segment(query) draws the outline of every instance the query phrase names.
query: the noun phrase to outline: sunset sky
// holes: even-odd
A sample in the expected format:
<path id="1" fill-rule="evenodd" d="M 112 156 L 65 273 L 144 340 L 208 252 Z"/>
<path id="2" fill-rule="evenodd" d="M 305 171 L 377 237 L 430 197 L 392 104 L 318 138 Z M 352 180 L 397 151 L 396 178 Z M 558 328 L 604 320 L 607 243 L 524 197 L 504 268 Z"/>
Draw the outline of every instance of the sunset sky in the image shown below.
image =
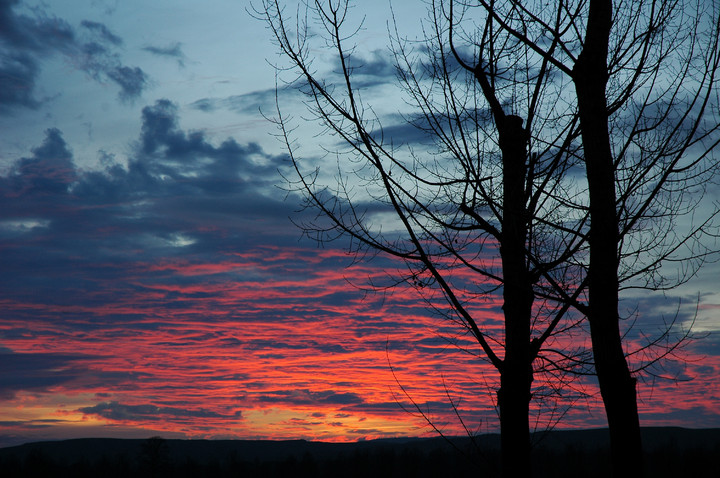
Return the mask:
<path id="1" fill-rule="evenodd" d="M 451 398 L 472 431 L 493 432 L 499 427 L 493 401 L 496 372 L 463 347 L 475 347 L 457 326 L 433 314 L 410 286 L 372 292 L 369 282 L 383 283 L 400 266 L 384 256 L 354 262 L 344 239 L 318 246 L 293 224 L 311 216 L 282 177 L 293 174 L 274 125 L 263 116 L 274 116 L 276 52 L 264 24 L 250 16 L 247 0 L 65 0 L 61 2 L 0 0 L 0 447 L 35 440 L 80 437 L 120 437 L 304 439 L 340 441 L 435 434 L 414 412 L 403 389 L 446 433 L 463 433 L 450 404 Z M 717 291 L 718 264 L 709 264 L 697 278 L 673 293 L 627 297 L 622 307 L 638 311 L 636 329 L 655 337 L 678 309 L 678 326 L 688 326 L 697 308 L 696 340 L 665 364 L 663 374 L 678 380 L 647 377 L 639 386 L 641 424 L 720 428 L 720 295 Z M 387 44 L 387 1 L 362 1 L 367 22 L 356 38 L 359 53 L 373 63 L 369 85 L 391 85 L 395 79 Z M 584 428 L 605 426 L 601 402 L 591 377 L 573 383 L 585 395 L 574 401 L 559 428 Z M 396 1 L 395 12 L 404 33 L 415 36 L 424 13 L 411 2 Z M 481 308 L 488 331 L 498 327 L 501 310 L 497 297 L 487 297 Z M 286 112 L 303 118 L 302 102 L 289 88 L 279 93 Z M 381 105 L 401 131 L 400 104 L 389 97 Z M 300 140 L 312 152 L 312 135 Z"/>

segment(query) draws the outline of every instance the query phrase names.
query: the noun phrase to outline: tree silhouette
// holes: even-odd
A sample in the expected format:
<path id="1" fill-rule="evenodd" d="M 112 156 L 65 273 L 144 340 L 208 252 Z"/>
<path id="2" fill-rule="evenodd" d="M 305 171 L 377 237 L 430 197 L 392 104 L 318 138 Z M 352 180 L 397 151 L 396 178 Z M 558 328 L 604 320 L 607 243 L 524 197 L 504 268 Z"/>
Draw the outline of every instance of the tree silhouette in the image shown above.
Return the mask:
<path id="1" fill-rule="evenodd" d="M 147 477 L 154 477 L 165 476 L 170 465 L 169 452 L 169 448 L 165 439 L 159 436 L 155 436 L 149 438 L 142 442 L 139 459 L 140 463 L 140 469 Z"/>
<path id="2" fill-rule="evenodd" d="M 405 41 L 391 28 L 391 49 L 404 98 L 416 109 L 406 117 L 434 146 L 419 148 L 395 143 L 376 106 L 365 100 L 370 83 L 362 74 L 366 62 L 351 42 L 361 26 L 349 27 L 348 3 L 312 1 L 290 18 L 277 0 L 265 0 L 254 14 L 266 21 L 295 78 L 292 84 L 306 94 L 308 109 L 325 128 L 322 138 L 341 139 L 345 146 L 324 142 L 327 153 L 338 157 L 337 174 L 304 165 L 292 134 L 293 122 L 278 106 L 276 121 L 297 174 L 291 188 L 305 192 L 306 205 L 318 211 L 318 220 L 301 226 L 319 242 L 346 236 L 356 256 L 379 253 L 401 260 L 408 273 L 397 276 L 395 284 L 409 284 L 437 311 L 439 297 L 449 306 L 441 311 L 464 328 L 480 348 L 478 355 L 498 370 L 503 475 L 530 475 L 528 403 L 567 384 L 565 372 L 582 362 L 582 341 L 571 342 L 580 315 L 588 316 L 595 365 L 611 431 L 614 472 L 619 476 L 643 471 L 634 379 L 626 359 L 620 327 L 619 293 L 625 287 L 644 287 L 656 290 L 678 285 L 690 277 L 712 249 L 703 249 L 703 239 L 712 229 L 713 213 L 680 231 L 677 219 L 696 208 L 716 166 L 709 153 L 717 142 L 717 121 L 707 115 L 719 103 L 713 97 L 717 64 L 717 23 L 702 23 L 699 9 L 690 29 L 667 34 L 675 12 L 687 13 L 679 2 L 622 3 L 614 14 L 608 1 L 502 2 L 432 2 L 421 45 Z M 503 333 L 493 335 L 480 305 L 487 295 L 501 292 L 503 300 Z M 327 47 L 335 60 L 335 71 L 317 71 L 312 61 Z M 663 77 L 663 66 L 677 60 L 685 52 L 679 79 Z M 663 268 L 677 261 L 689 266 L 673 281 Z"/>
<path id="3" fill-rule="evenodd" d="M 635 380 L 624 354 L 620 325 L 620 291 L 630 288 L 665 290 L 674 288 L 691 278 L 707 256 L 717 251 L 704 240 L 717 234 L 717 206 L 702 211 L 705 189 L 717 172 L 718 163 L 712 152 L 719 142 L 718 87 L 720 11 L 717 2 L 692 1 L 613 1 L 608 0 L 533 2 L 478 0 L 476 5 L 509 34 L 568 77 L 574 85 L 579 116 L 590 211 L 589 300 L 586 310 L 590 325 L 595 367 L 610 429 L 614 476 L 642 476 L 641 442 Z M 548 48 L 543 42 L 544 37 L 556 40 L 559 46 Z"/>
<path id="4" fill-rule="evenodd" d="M 307 22 L 301 21 L 293 32 L 278 2 L 266 2 L 255 12 L 267 21 L 280 48 L 301 76 L 310 109 L 331 134 L 345 141 L 344 162 L 338 165 L 338 176 L 327 185 L 320 170 L 306 172 L 289 135 L 289 122 L 278 108 L 278 125 L 296 170 L 298 181 L 293 187 L 305 192 L 308 205 L 319 210 L 322 220 L 302 227 L 320 241 L 340 235 L 350 237 L 353 252 L 378 251 L 401 260 L 409 271 L 396 282 L 410 284 L 435 308 L 440 295 L 450 307 L 442 312 L 463 327 L 479 346 L 481 356 L 499 371 L 500 381 L 496 399 L 500 414 L 503 472 L 507 477 L 530 474 L 530 399 L 542 400 L 562 386 L 565 371 L 579 352 L 556 348 L 558 333 L 568 331 L 574 323 L 568 307 L 584 293 L 583 269 L 571 259 L 587 245 L 582 231 L 587 225 L 587 211 L 566 202 L 580 192 L 564 176 L 578 161 L 573 141 L 577 134 L 577 116 L 572 105 L 550 104 L 546 95 L 565 86 L 553 81 L 548 61 L 532 63 L 506 43 L 509 36 L 487 24 L 489 30 L 468 66 L 447 42 L 450 25 L 440 16 L 431 17 L 423 61 L 416 61 L 399 36 L 394 37 L 393 50 L 401 86 L 420 113 L 417 127 L 435 142 L 435 148 L 418 155 L 410 148 L 394 146 L 371 107 L 365 105 L 355 79 L 363 67 L 345 43 L 346 2 L 315 3 L 308 6 L 327 33 L 327 40 L 337 58 L 339 76 L 335 85 L 312 70 Z M 502 290 L 504 320 L 503 335 L 491 334 L 483 306 L 487 295 Z M 372 212 L 378 209 L 393 216 L 392 222 L 378 222 Z"/>

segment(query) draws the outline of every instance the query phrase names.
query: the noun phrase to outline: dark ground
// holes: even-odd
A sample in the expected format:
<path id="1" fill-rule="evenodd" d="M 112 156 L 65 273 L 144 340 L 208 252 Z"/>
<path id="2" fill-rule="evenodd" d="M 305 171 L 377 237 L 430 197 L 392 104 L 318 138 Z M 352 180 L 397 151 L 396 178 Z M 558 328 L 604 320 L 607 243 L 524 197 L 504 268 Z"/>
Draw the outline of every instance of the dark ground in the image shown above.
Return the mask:
<path id="1" fill-rule="evenodd" d="M 468 437 L 452 439 L 453 445 L 441 438 L 377 440 L 345 444 L 299 441 L 187 440 L 165 440 L 157 437 L 143 440 L 103 439 L 81 439 L 33 443 L 0 449 L 0 478 L 98 477 L 199 477 L 339 477 L 343 478 L 362 477 L 493 477 L 498 475 L 498 435 L 484 435 L 476 438 L 476 447 Z M 647 475 L 654 478 L 673 477 L 720 477 L 720 429 L 644 428 L 643 434 Z M 543 436 L 534 449 L 534 476 L 560 478 L 581 476 L 585 478 L 610 476 L 607 429 L 578 431 L 555 431 Z"/>

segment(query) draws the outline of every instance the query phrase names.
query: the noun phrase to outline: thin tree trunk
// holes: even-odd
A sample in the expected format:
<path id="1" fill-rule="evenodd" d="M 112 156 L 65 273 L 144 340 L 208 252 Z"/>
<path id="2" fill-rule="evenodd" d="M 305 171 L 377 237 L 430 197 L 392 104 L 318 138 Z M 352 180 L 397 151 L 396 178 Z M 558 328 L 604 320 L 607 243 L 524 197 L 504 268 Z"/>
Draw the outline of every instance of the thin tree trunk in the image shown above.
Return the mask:
<path id="1" fill-rule="evenodd" d="M 619 238 L 615 188 L 615 169 L 610 141 L 606 99 L 608 41 L 612 22 L 612 6 L 610 0 L 591 0 L 585 43 L 574 69 L 573 76 L 577 94 L 589 192 L 591 227 L 590 231 L 589 298 L 589 320 L 596 371 L 605 408 L 610 432 L 613 476 L 639 478 L 643 475 L 642 449 L 635 383 L 625 358 L 619 326 L 618 297 Z"/>
<path id="2" fill-rule="evenodd" d="M 522 119 L 516 116 L 506 116 L 498 127 L 500 135 L 500 145 L 503 155 L 503 185 L 504 189 L 503 204 L 502 235 L 500 246 L 504 280 L 505 354 L 501 371 L 501 385 L 498 395 L 501 429 L 501 455 L 503 477 L 529 477 L 531 473 L 530 461 L 529 414 L 530 389 L 533 378 L 530 357 L 530 334 L 533 293 L 526 257 L 527 221 L 525 194 L 527 134 L 522 126 Z"/>

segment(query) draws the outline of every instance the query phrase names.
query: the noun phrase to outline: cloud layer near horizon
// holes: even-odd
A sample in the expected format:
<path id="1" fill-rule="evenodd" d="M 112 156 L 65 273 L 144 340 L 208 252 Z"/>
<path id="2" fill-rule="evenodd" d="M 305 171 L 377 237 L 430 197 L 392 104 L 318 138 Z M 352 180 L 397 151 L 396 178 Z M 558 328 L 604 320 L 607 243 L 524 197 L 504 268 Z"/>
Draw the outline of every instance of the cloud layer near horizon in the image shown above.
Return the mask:
<path id="1" fill-rule="evenodd" d="M 451 423 L 445 387 L 460 401 L 470 424 L 492 421 L 494 372 L 450 342 L 472 346 L 453 325 L 431 318 L 411 289 L 399 288 L 389 295 L 364 294 L 347 282 L 382 281 L 391 262 L 354 263 L 343 251 L 298 241 L 300 232 L 288 221 L 297 200 L 273 186 L 286 157 L 267 154 L 259 145 L 227 139 L 215 145 L 201 132 L 183 131 L 175 104 L 164 99 L 142 109 L 140 131 L 126 161 L 106 156 L 101 170 L 80 170 L 59 129 L 48 129 L 43 141 L 28 156 L 17 159 L 0 182 L 0 269 L 0 303 L 3 307 L 0 388 L 5 407 L 22 406 L 29 415 L 3 425 L 16 437 L 105 423 L 191 436 L 244 436 L 267 438 L 347 439 L 421 433 L 423 421 L 400 410 L 398 401 L 413 410 L 399 385 L 438 421 Z M 578 408 L 569 417 L 586 426 L 603 423 L 601 413 L 587 419 Z M 707 402 L 700 398 L 692 403 L 695 418 L 712 413 Z M 488 301 L 485 319 L 497 317 L 500 304 Z M 46 423 L 49 405 L 54 423 Z M 45 415 L 32 417 L 33 407 Z"/>
<path id="2" fill-rule="evenodd" d="M 60 129 L 47 129 L 44 140 L 27 156 L 15 160 L 0 181 L 0 258 L 3 317 L 0 327 L 3 342 L 0 387 L 5 405 L 43 403 L 55 396 L 83 397 L 79 405 L 59 407 L 54 413 L 69 418 L 165 427 L 165 431 L 217 436 L 223 433 L 267 437 L 341 438 L 405 434 L 418 425 L 417 420 L 398 412 L 389 359 L 412 390 L 414 381 L 425 382 L 414 397 L 421 403 L 440 402 L 439 375 L 452 360 L 471 361 L 435 335 L 439 328 L 424 316 L 423 303 L 408 298 L 409 290 L 388 296 L 365 295 L 346 281 L 363 285 L 368 277 L 383 278 L 383 269 L 360 264 L 347 268 L 351 259 L 339 249 L 317 249 L 314 244 L 299 241 L 300 233 L 289 220 L 298 200 L 273 187 L 285 157 L 270 155 L 253 143 L 241 144 L 230 138 L 215 145 L 202 133 L 182 130 L 175 105 L 166 99 L 144 108 L 139 134 L 126 161 L 104 157 L 102 170 L 80 170 Z M 18 435 L 38 425 L 38 418 L 14 422 Z M 459 375 L 456 380 L 472 390 L 475 382 Z M 315 423 L 299 425 L 298 416 Z"/>

